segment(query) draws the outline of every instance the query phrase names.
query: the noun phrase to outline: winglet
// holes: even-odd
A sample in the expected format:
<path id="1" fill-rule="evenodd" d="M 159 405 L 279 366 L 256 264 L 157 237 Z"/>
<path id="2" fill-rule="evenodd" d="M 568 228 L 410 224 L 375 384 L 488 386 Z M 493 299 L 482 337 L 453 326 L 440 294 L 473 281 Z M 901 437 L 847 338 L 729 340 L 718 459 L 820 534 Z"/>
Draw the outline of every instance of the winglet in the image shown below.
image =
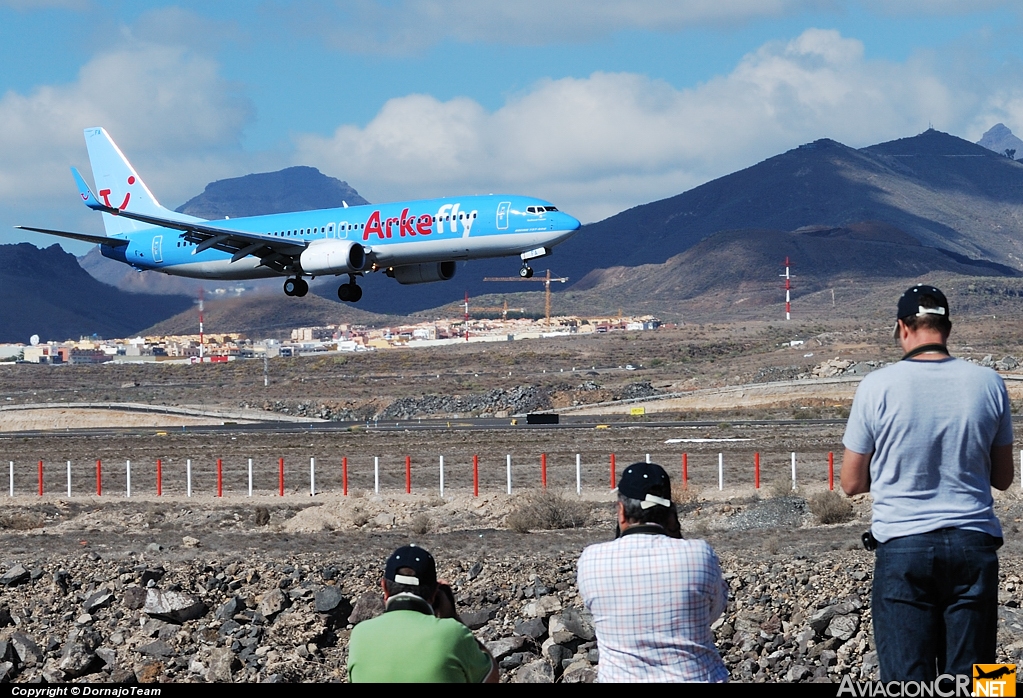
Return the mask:
<path id="1" fill-rule="evenodd" d="M 89 186 L 79 172 L 75 167 L 71 167 L 71 171 L 76 183 L 81 197 L 86 206 L 93 210 L 106 211 L 110 211 L 110 207 L 106 206 L 99 202 Z"/>

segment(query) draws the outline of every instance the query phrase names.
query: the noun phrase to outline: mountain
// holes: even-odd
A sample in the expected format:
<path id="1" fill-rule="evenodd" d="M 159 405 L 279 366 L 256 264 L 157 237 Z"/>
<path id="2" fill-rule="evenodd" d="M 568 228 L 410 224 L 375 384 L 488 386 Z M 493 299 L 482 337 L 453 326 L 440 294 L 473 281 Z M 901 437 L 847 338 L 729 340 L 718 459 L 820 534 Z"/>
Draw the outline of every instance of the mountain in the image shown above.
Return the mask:
<path id="1" fill-rule="evenodd" d="M 268 173 L 250 174 L 245 176 L 216 181 L 207 185 L 203 193 L 191 199 L 175 210 L 181 213 L 209 219 L 261 215 L 328 208 L 340 208 L 346 203 L 351 206 L 369 203 L 345 182 L 322 174 L 316 168 L 299 166 Z"/>
<path id="2" fill-rule="evenodd" d="M 1023 268 L 1023 221 L 1018 214 L 1023 201 L 1023 165 L 956 137 L 930 129 L 919 135 L 857 150 L 827 139 L 810 143 L 670 198 L 639 206 L 586 227 L 557 249 L 556 272 L 579 279 L 595 268 L 660 263 L 683 252 L 720 230 L 743 230 L 753 237 L 757 230 L 789 231 L 838 228 L 869 221 L 884 224 L 924 244 L 973 259 L 987 260 L 1018 269 Z M 791 252 L 779 247 L 776 265 Z"/>
<path id="3" fill-rule="evenodd" d="M 5 300 L 0 306 L 0 342 L 27 342 L 33 334 L 38 334 L 43 341 L 72 339 L 95 334 L 105 337 L 123 337 L 130 336 L 160 320 L 189 308 L 192 303 L 190 297 L 127 293 L 97 281 L 80 267 L 75 257 L 56 245 L 42 250 L 28 243 L 0 246 L 0 295 Z"/>
<path id="4" fill-rule="evenodd" d="M 1023 160 L 1023 140 L 1015 136 L 1010 129 L 1000 122 L 986 132 L 977 143 L 982 146 L 1003 156 L 1008 151 L 1012 151 L 1014 159 Z"/>
<path id="5" fill-rule="evenodd" d="M 872 286 L 892 279 L 917 279 L 936 272 L 971 277 L 1023 278 L 1023 272 L 994 262 L 972 260 L 952 252 L 923 246 L 919 241 L 887 224 L 867 221 L 840 228 L 817 228 L 791 232 L 763 230 L 723 231 L 710 236 L 684 252 L 660 264 L 594 270 L 572 287 L 572 291 L 607 300 L 607 307 L 624 306 L 661 315 L 680 300 L 701 299 L 723 308 L 740 301 L 749 309 L 777 305 L 785 299 L 780 276 L 784 265 L 779 250 L 791 255 L 793 282 L 798 297 L 836 287 Z M 642 295 L 627 302 L 639 287 Z"/>

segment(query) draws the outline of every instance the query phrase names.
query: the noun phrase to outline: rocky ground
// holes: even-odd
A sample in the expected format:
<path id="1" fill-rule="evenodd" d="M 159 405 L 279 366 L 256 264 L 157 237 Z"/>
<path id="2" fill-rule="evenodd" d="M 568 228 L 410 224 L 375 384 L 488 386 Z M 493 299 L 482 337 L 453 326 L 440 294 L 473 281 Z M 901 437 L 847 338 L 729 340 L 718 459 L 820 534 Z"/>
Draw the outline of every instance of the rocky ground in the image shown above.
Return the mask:
<path id="1" fill-rule="evenodd" d="M 842 423 L 813 423 L 806 417 L 841 417 L 849 400 L 789 398 L 752 409 L 734 402 L 677 410 L 669 419 L 705 420 L 702 426 L 650 427 L 647 415 L 572 429 L 462 429 L 454 417 L 619 400 L 652 394 L 861 372 L 898 358 L 887 315 L 868 328 L 859 322 L 705 324 L 649 333 L 617 333 L 583 338 L 275 361 L 264 389 L 261 362 L 192 366 L 0 366 L 0 396 L 5 404 L 131 401 L 230 409 L 241 407 L 330 419 L 439 415 L 453 422 L 445 429 L 357 428 L 335 432 L 143 429 L 19 433 L 0 435 L 0 462 L 14 462 L 15 495 L 0 508 L 0 682 L 344 681 L 347 640 L 353 624 L 379 610 L 378 585 L 386 555 L 411 539 L 431 549 L 455 591 L 458 612 L 500 660 L 503 681 L 591 681 L 600 660 L 592 628 L 575 586 L 575 563 L 584 546 L 610 538 L 609 454 L 622 465 L 649 455 L 676 476 L 687 461 L 691 488 L 677 492 L 686 536 L 706 538 L 718 552 L 732 593 L 726 612 L 713 629 L 733 682 L 827 681 L 876 675 L 869 606 L 873 557 L 858 545 L 870 511 L 867 498 L 854 499 L 850 522 L 820 525 L 810 505 L 826 485 L 828 453 L 841 453 Z M 1017 488 L 995 500 L 1005 528 L 999 608 L 999 659 L 1023 665 L 1023 559 L 1020 555 L 1023 500 Z M 1009 370 L 1022 353 L 1016 324 L 971 318 L 957 323 L 952 352 Z M 547 455 L 549 487 L 562 494 L 577 528 L 546 530 L 514 517 L 524 499 L 505 495 L 506 457 L 515 459 L 515 493 L 539 483 L 541 452 Z M 480 456 L 480 498 L 470 496 L 472 456 Z M 403 495 L 405 455 L 414 462 L 413 495 Z M 277 496 L 277 459 L 287 459 L 286 496 Z M 217 459 L 224 461 L 224 499 L 214 498 Z M 790 492 L 790 453 L 798 453 L 798 494 Z M 753 453 L 760 454 L 763 490 L 753 492 Z M 255 497 L 246 497 L 246 463 L 255 460 Z M 102 459 L 104 495 L 95 497 L 95 461 Z M 447 458 L 445 497 L 440 498 L 438 456 Z M 37 496 L 37 462 L 45 461 L 45 497 Z M 350 496 L 342 496 L 341 458 L 347 458 Z M 317 493 L 309 496 L 308 464 L 315 457 Z M 581 458 L 583 497 L 575 496 L 576 456 Z M 71 461 L 74 498 L 66 498 L 66 461 Z M 749 424 L 738 420 L 782 417 L 796 422 Z M 155 464 L 160 460 L 164 496 L 156 498 Z M 380 495 L 373 494 L 376 457 L 381 458 Z M 127 461 L 133 462 L 131 499 L 127 498 Z M 196 497 L 185 497 L 188 464 Z M 724 490 L 718 490 L 718 463 L 723 462 Z"/>
<path id="2" fill-rule="evenodd" d="M 584 546 L 610 537 L 609 497 L 564 498 L 565 506 L 583 507 L 583 528 L 522 533 L 504 526 L 523 498 L 481 497 L 458 491 L 446 498 L 400 495 L 339 498 L 317 505 L 295 502 L 238 506 L 207 501 L 137 502 L 100 506 L 62 501 L 5 508 L 0 527 L 0 681 L 176 682 L 223 681 L 246 682 L 346 680 L 346 643 L 353 624 L 380 611 L 378 586 L 384 558 L 397 546 L 414 539 L 435 552 L 441 577 L 452 583 L 459 613 L 500 662 L 503 682 L 592 682 L 600 659 L 591 623 L 575 587 L 575 562 Z M 731 593 L 726 613 L 714 626 L 716 641 L 734 682 L 831 681 L 876 676 L 869 610 L 872 556 L 857 546 L 870 502 L 858 497 L 848 524 L 818 525 L 805 498 L 779 491 L 756 497 L 734 492 L 681 493 L 685 534 L 707 538 L 718 550 Z M 1023 664 L 1023 578 L 1018 527 L 1023 514 L 1023 500 L 1011 493 L 999 497 L 998 510 L 1006 528 L 1000 596 L 999 660 Z"/>

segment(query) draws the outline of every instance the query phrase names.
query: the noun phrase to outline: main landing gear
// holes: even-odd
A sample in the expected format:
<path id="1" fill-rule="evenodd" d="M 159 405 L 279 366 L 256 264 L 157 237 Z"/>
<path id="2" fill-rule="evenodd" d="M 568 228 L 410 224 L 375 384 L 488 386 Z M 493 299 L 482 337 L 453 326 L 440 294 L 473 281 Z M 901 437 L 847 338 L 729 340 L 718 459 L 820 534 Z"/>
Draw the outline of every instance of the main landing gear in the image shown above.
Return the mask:
<path id="1" fill-rule="evenodd" d="M 284 291 L 287 296 L 298 297 L 304 297 L 308 292 L 309 287 L 307 282 L 300 277 L 286 279 L 284 283 Z"/>
<path id="2" fill-rule="evenodd" d="M 356 283 L 354 276 L 350 276 L 350 281 L 339 286 L 337 293 L 339 300 L 346 302 L 350 302 L 354 303 L 359 301 L 363 294 L 362 289 Z"/>
<path id="3" fill-rule="evenodd" d="M 523 264 L 519 271 L 519 276 L 522 278 L 529 278 L 533 277 L 534 273 L 533 269 L 527 264 Z"/>

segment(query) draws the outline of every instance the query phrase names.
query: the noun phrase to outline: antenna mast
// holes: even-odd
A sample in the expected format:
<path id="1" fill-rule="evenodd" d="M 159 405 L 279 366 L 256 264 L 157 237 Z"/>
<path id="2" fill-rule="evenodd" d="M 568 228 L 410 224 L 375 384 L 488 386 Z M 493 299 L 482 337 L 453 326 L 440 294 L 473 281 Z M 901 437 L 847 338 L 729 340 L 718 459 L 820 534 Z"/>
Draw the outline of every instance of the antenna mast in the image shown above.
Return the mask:
<path id="1" fill-rule="evenodd" d="M 785 304 L 786 321 L 791 319 L 790 293 L 791 287 L 790 262 L 789 257 L 785 257 L 785 272 L 782 276 L 785 280 L 786 299 Z"/>

